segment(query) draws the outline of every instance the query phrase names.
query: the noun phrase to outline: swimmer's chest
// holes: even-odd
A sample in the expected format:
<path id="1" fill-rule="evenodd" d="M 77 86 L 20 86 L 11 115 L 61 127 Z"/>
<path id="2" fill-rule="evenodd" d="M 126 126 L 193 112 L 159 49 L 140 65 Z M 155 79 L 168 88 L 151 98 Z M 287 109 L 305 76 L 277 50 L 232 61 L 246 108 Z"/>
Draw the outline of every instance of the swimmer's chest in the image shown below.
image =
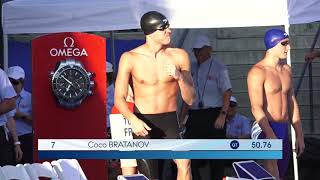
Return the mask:
<path id="1" fill-rule="evenodd" d="M 166 59 L 162 58 L 156 59 L 152 59 L 144 58 L 137 61 L 135 62 L 133 66 L 132 75 L 133 79 L 137 82 L 142 84 L 155 85 L 155 84 L 173 82 L 174 78 L 171 76 L 169 76 L 167 71 L 166 70 L 167 64 L 175 64 L 179 69 L 179 67 L 174 60 L 166 58 Z"/>
<path id="2" fill-rule="evenodd" d="M 289 72 L 285 70 L 280 71 L 282 72 L 273 71 L 269 70 L 270 71 L 267 71 L 264 84 L 264 89 L 266 93 L 274 94 L 277 93 L 282 92 L 283 94 L 287 94 L 290 89 L 291 80 Z"/>

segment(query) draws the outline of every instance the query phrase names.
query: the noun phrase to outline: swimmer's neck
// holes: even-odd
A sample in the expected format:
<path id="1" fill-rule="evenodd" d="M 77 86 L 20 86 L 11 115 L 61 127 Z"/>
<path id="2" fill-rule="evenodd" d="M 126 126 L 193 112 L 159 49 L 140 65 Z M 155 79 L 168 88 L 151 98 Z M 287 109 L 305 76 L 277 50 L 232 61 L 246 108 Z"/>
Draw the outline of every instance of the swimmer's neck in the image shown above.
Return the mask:
<path id="1" fill-rule="evenodd" d="M 145 44 L 145 48 L 149 51 L 147 52 L 151 54 L 149 55 L 155 58 L 156 58 L 159 53 L 164 50 L 168 47 L 167 45 L 163 45 L 158 43 L 156 43 L 152 41 L 147 41 Z"/>
<path id="2" fill-rule="evenodd" d="M 279 57 L 274 56 L 271 54 L 267 52 L 263 60 L 263 65 L 270 67 L 275 68 L 281 67 L 283 64 L 282 60 L 280 59 L 279 58 Z"/>

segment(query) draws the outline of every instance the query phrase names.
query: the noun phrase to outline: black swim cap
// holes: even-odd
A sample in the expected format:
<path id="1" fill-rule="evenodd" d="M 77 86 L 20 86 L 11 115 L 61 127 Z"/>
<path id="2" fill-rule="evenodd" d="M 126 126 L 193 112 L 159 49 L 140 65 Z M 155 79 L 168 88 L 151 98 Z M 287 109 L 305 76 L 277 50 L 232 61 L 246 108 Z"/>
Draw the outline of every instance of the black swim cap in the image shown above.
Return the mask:
<path id="1" fill-rule="evenodd" d="M 156 31 L 157 30 L 163 30 L 169 27 L 169 22 L 167 18 L 162 14 L 156 11 L 151 11 L 146 13 L 141 17 L 140 24 L 141 28 L 145 35 L 148 35 Z"/>

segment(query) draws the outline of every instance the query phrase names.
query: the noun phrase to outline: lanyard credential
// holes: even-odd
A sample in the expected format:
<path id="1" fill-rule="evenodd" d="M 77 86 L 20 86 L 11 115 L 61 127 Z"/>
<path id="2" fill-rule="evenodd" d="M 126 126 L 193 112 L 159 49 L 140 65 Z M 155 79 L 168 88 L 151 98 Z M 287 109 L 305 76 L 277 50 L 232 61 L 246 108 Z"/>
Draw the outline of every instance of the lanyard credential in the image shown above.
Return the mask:
<path id="1" fill-rule="evenodd" d="M 196 77 L 197 81 L 197 92 L 199 99 L 199 100 L 198 106 L 200 109 L 204 107 L 203 100 L 203 98 L 206 86 L 208 79 L 208 78 L 211 68 L 213 60 L 213 58 L 210 63 L 210 64 L 207 74 L 205 82 L 203 87 L 201 97 L 200 95 L 199 80 L 198 76 L 199 72 L 199 68 L 200 64 L 198 64 L 197 69 L 197 74 L 196 72 L 197 79 Z"/>

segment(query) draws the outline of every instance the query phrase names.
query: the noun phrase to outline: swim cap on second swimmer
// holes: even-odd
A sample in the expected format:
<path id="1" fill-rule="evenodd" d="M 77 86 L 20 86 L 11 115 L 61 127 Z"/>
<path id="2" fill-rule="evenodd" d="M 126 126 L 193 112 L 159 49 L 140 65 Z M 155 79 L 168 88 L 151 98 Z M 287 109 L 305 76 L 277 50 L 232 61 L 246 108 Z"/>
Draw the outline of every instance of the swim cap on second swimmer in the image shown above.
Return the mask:
<path id="1" fill-rule="evenodd" d="M 151 11 L 146 13 L 141 17 L 140 24 L 141 28 L 145 35 L 148 35 L 162 28 L 166 28 L 169 26 L 169 22 L 167 18 L 162 14 L 156 11 Z"/>
<path id="2" fill-rule="evenodd" d="M 278 29 L 271 29 L 269 30 L 265 33 L 264 42 L 267 50 L 274 47 L 275 46 L 282 40 L 288 38 L 289 38 L 288 34 L 282 30 Z"/>

